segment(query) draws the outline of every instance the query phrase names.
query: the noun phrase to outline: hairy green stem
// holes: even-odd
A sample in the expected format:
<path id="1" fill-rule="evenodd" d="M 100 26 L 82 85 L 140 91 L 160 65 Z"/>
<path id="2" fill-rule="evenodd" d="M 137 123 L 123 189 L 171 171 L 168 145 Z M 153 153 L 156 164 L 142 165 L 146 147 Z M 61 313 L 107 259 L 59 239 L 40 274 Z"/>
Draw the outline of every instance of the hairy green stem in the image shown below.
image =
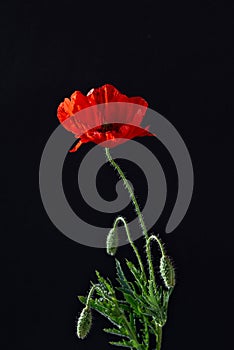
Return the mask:
<path id="1" fill-rule="evenodd" d="M 144 324 L 146 335 L 146 340 L 145 338 L 146 346 L 145 350 L 148 350 L 149 348 L 149 332 L 147 323 L 146 318 L 143 314 Z"/>
<path id="2" fill-rule="evenodd" d="M 153 266 L 150 245 L 150 240 L 155 239 L 158 243 L 162 253 L 164 256 L 164 250 L 162 244 L 159 239 L 155 236 L 151 236 L 149 237 L 146 226 L 144 222 L 142 213 L 141 212 L 133 190 L 123 172 L 117 163 L 112 159 L 109 148 L 105 148 L 105 151 L 107 159 L 114 168 L 118 173 L 123 182 L 125 187 L 128 191 L 132 202 L 135 208 L 136 214 L 137 212 L 139 222 L 141 226 L 145 238 L 146 244 L 146 250 L 147 260 L 149 268 L 150 279 L 156 291 L 156 284 L 154 268 Z M 142 271 L 144 270 L 139 253 L 131 238 L 129 230 L 126 224 L 125 220 L 121 220 L 124 224 L 128 238 L 129 242 L 131 245 L 138 259 L 138 261 Z M 161 325 L 156 324 L 156 329 L 155 327 L 156 335 L 156 350 L 161 350 L 162 334 L 162 329 Z M 134 334 L 136 338 L 132 338 L 139 344 L 138 350 L 142 349 L 142 346 L 138 343 L 137 338 L 128 321 L 124 314 L 124 319 L 127 327 L 131 333 L 132 337 Z M 114 228 L 116 224 L 117 225 L 119 218 L 115 219 Z"/>
<path id="3" fill-rule="evenodd" d="M 139 221 L 143 231 L 145 238 L 148 239 L 148 234 L 146 226 L 144 222 L 143 217 L 141 212 L 133 190 L 125 176 L 123 172 L 117 163 L 115 162 L 110 154 L 110 152 L 109 148 L 105 148 L 106 156 L 111 165 L 116 169 L 124 184 L 129 193 L 131 199 L 134 205 L 136 213 L 137 213 Z"/>
<path id="4" fill-rule="evenodd" d="M 162 327 L 159 325 L 156 326 L 157 331 L 156 340 L 156 350 L 160 350 L 161 349 L 162 339 Z"/>
<path id="5" fill-rule="evenodd" d="M 141 212 L 133 190 L 125 176 L 123 172 L 119 166 L 113 159 L 110 153 L 110 152 L 109 148 L 105 148 L 106 157 L 110 163 L 118 173 L 124 184 L 129 193 L 130 197 L 135 208 L 136 214 L 137 212 L 139 222 L 142 228 L 143 232 L 146 242 L 146 252 L 148 264 L 149 268 L 150 278 L 153 282 L 154 287 L 156 290 L 156 283 L 154 270 L 152 260 L 151 253 L 149 245 L 147 245 L 147 241 L 149 237 L 148 234 L 146 226 L 144 222 L 143 217 Z"/>
<path id="6" fill-rule="evenodd" d="M 90 301 L 93 295 L 94 292 L 96 292 L 94 291 L 98 289 L 99 290 L 102 292 L 102 291 L 98 284 L 94 284 L 91 288 L 88 295 L 86 302 L 86 306 L 90 307 L 88 306 L 90 306 Z"/>
<path id="7" fill-rule="evenodd" d="M 116 218 L 114 222 L 113 227 L 115 229 L 119 222 L 120 220 L 123 223 L 125 228 L 128 239 L 134 251 L 138 261 L 139 265 L 144 276 L 145 278 L 145 273 L 141 258 L 137 249 L 137 248 L 133 242 L 131 238 L 130 231 L 126 222 L 124 218 L 120 216 Z"/>
<path id="8" fill-rule="evenodd" d="M 162 243 L 158 237 L 154 235 L 151 235 L 148 239 L 146 244 L 146 248 L 150 250 L 150 243 L 152 240 L 156 240 L 157 243 L 161 251 L 162 256 L 165 256 L 165 253 L 164 248 Z M 154 269 L 153 267 L 152 265 L 152 269 Z"/>
<path id="9" fill-rule="evenodd" d="M 158 237 L 154 235 L 152 235 L 148 238 L 147 243 L 147 245 L 150 246 L 150 241 L 152 240 L 156 240 L 156 243 L 157 241 L 159 247 L 161 251 L 162 256 L 165 256 L 165 253 L 164 248 L 162 243 Z"/>

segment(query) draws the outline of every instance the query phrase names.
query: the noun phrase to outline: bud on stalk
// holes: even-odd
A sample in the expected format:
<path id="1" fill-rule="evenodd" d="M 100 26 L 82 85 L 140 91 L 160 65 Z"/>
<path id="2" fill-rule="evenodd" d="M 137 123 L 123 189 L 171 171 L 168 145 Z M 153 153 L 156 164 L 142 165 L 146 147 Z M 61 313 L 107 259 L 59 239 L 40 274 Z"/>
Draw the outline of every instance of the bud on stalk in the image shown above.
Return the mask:
<path id="1" fill-rule="evenodd" d="M 91 328 L 92 320 L 92 316 L 90 308 L 87 305 L 82 311 L 79 317 L 77 325 L 77 334 L 78 338 L 83 339 L 87 336 Z"/>
<path id="2" fill-rule="evenodd" d="M 173 288 L 175 285 L 175 271 L 171 261 L 169 257 L 163 254 L 160 260 L 160 272 L 165 285 L 168 289 Z"/>
<path id="3" fill-rule="evenodd" d="M 118 246 L 118 233 L 117 228 L 112 228 L 109 232 L 107 236 L 106 245 L 106 249 L 108 254 L 114 256 L 116 253 Z"/>

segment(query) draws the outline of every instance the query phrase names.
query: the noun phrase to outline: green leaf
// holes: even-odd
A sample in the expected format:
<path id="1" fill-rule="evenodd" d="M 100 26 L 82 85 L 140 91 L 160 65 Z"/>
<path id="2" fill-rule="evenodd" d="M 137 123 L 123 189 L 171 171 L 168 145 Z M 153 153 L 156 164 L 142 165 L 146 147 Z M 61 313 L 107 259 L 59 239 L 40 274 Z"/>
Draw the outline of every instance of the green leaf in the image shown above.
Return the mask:
<path id="1" fill-rule="evenodd" d="M 90 307 L 108 319 L 115 327 L 104 329 L 104 332 L 123 337 L 121 342 L 111 342 L 112 345 L 137 349 L 140 345 L 146 350 L 148 350 L 149 337 L 149 333 L 155 335 L 154 321 L 162 325 L 166 322 L 167 310 L 171 290 L 166 290 L 161 286 L 154 287 L 152 281 L 146 281 L 140 270 L 132 263 L 126 260 L 126 263 L 134 278 L 134 281 L 128 281 L 118 260 L 116 260 L 116 270 L 117 276 L 116 278 L 119 283 L 119 287 L 114 288 L 110 280 L 103 278 L 97 270 L 96 273 L 99 287 L 96 291 L 96 297 L 93 296 L 90 300 Z M 126 317 L 133 332 L 137 337 L 139 336 L 141 344 L 139 345 L 129 332 L 126 326 Z M 116 297 L 115 290 L 120 291 L 123 296 L 120 301 Z M 86 304 L 87 297 L 83 296 L 79 296 L 80 303 Z M 128 338 L 127 340 L 123 338 Z"/>
<path id="2" fill-rule="evenodd" d="M 123 318 L 122 316 L 123 312 L 119 306 L 117 299 L 114 303 L 112 300 L 103 298 L 96 298 L 94 299 L 90 299 L 90 307 L 105 317 L 116 326 L 118 327 L 122 326 L 123 322 Z M 85 303 L 87 298 L 85 297 L 81 297 L 80 300 L 84 303 Z"/>
<path id="3" fill-rule="evenodd" d="M 149 332 L 148 328 L 147 319 L 145 316 L 143 320 L 144 321 L 143 324 L 144 322 L 144 327 L 142 331 L 143 334 L 142 339 L 143 337 L 143 342 L 145 346 L 146 349 L 148 349 L 149 343 Z"/>
<path id="4" fill-rule="evenodd" d="M 134 346 L 133 341 L 128 341 L 122 340 L 124 341 L 114 342 L 108 342 L 112 345 L 124 347 L 133 348 Z"/>
<path id="5" fill-rule="evenodd" d="M 143 276 L 142 272 L 131 262 L 126 259 L 126 263 L 130 271 L 133 275 L 135 279 L 135 282 L 141 292 L 146 292 L 146 281 Z"/>
<path id="6" fill-rule="evenodd" d="M 136 315 L 134 313 L 130 312 L 129 316 L 129 320 L 131 327 L 134 331 L 136 333 L 137 333 L 136 326 L 136 321 L 135 317 Z"/>
<path id="7" fill-rule="evenodd" d="M 122 270 L 120 262 L 116 259 L 116 266 L 117 274 L 118 278 L 117 279 L 123 289 L 130 294 L 133 294 L 132 288 L 131 288 L 129 283 L 124 274 L 123 270 Z"/>
<path id="8" fill-rule="evenodd" d="M 124 327 L 120 327 L 120 329 L 112 328 L 106 328 L 102 330 L 105 331 L 107 333 L 120 336 L 124 337 L 128 337 L 129 338 L 125 328 Z"/>
<path id="9" fill-rule="evenodd" d="M 110 281 L 108 282 L 104 277 L 103 278 L 97 270 L 96 273 L 100 286 L 103 291 L 108 293 L 110 295 L 114 296 L 115 294 L 115 292 L 113 287 Z"/>
<path id="10" fill-rule="evenodd" d="M 140 315 L 139 304 L 138 304 L 136 299 L 133 295 L 128 293 L 129 292 L 125 292 L 125 289 L 120 287 L 117 287 L 116 289 L 122 292 L 125 299 L 128 304 L 129 304 L 136 314 Z M 132 310 L 128 308 L 128 311 L 130 311 Z"/>
<path id="11" fill-rule="evenodd" d="M 78 296 L 78 298 L 82 304 L 86 304 L 87 297 L 83 296 Z"/>

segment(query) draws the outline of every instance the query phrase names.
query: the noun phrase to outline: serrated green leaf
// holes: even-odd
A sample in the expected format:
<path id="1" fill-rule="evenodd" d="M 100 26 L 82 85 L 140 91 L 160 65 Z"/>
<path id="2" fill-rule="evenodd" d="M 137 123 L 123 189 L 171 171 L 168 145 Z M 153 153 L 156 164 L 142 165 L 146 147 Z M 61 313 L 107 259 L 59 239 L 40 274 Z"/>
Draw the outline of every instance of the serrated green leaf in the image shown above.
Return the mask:
<path id="1" fill-rule="evenodd" d="M 130 271 L 133 275 L 135 279 L 135 283 L 136 283 L 138 287 L 141 292 L 146 292 L 146 282 L 141 271 L 131 262 L 126 259 L 126 263 Z"/>
<path id="2" fill-rule="evenodd" d="M 111 341 L 113 342 L 108 342 L 112 345 L 124 347 L 133 348 L 134 346 L 133 341 L 123 341 L 115 342 Z"/>
<path id="3" fill-rule="evenodd" d="M 126 326 L 126 317 L 132 330 L 140 340 L 140 345 L 146 350 L 148 350 L 149 338 L 149 333 L 155 336 L 155 330 L 154 323 L 156 322 L 162 325 L 166 322 L 167 310 L 171 290 L 166 290 L 161 286 L 154 287 L 152 281 L 146 281 L 141 271 L 132 263 L 126 260 L 126 263 L 134 278 L 134 281 L 128 281 L 121 266 L 120 262 L 116 259 L 117 280 L 120 286 L 116 288 L 113 287 L 111 281 L 102 277 L 97 270 L 96 273 L 100 288 L 96 290 L 96 297 L 90 298 L 90 307 L 108 319 L 116 328 L 105 328 L 104 332 L 123 337 L 120 342 L 110 342 L 110 344 L 122 347 L 135 348 L 139 348 L 139 344 L 135 340 L 131 339 L 131 333 Z M 123 294 L 122 300 L 117 300 L 115 290 L 119 290 Z M 85 296 L 78 296 L 81 303 L 85 304 L 87 299 Z M 130 339 L 125 341 L 124 337 Z"/>
<path id="4" fill-rule="evenodd" d="M 129 315 L 129 320 L 131 327 L 135 332 L 136 333 L 137 333 L 136 328 L 136 320 L 135 316 L 136 316 L 134 313 L 130 312 Z"/>
<path id="5" fill-rule="evenodd" d="M 149 331 L 147 322 L 147 318 L 145 316 L 143 321 L 144 325 L 142 332 L 144 334 L 142 335 L 144 346 L 145 344 L 145 349 L 148 350 L 149 340 Z"/>
<path id="6" fill-rule="evenodd" d="M 125 300 L 130 304 L 134 311 L 138 312 L 138 305 L 136 301 L 133 296 L 124 293 Z"/>
<path id="7" fill-rule="evenodd" d="M 99 282 L 100 286 L 104 292 L 106 292 L 111 295 L 114 296 L 115 294 L 114 289 L 111 283 L 109 282 L 111 281 L 107 281 L 104 277 L 103 278 L 97 270 L 96 272 L 97 278 Z"/>
<path id="8" fill-rule="evenodd" d="M 133 294 L 133 291 L 127 279 L 126 278 L 121 266 L 120 262 L 116 259 L 116 266 L 117 274 L 118 278 L 117 279 L 123 289 L 130 294 Z"/>
<path id="9" fill-rule="evenodd" d="M 121 309 L 118 308 L 115 303 L 112 302 L 104 299 L 102 300 L 95 298 L 97 299 L 90 299 L 90 307 L 105 317 L 116 326 L 118 327 L 122 326 L 123 322 L 122 313 Z"/>
<path id="10" fill-rule="evenodd" d="M 78 296 L 79 301 L 83 304 L 86 304 L 87 297 L 83 296 Z"/>
<path id="11" fill-rule="evenodd" d="M 129 338 L 125 328 L 123 327 L 119 328 L 121 329 L 111 328 L 106 328 L 102 330 L 105 331 L 107 333 L 120 336 Z"/>
<path id="12" fill-rule="evenodd" d="M 156 294 L 156 290 L 155 290 L 153 281 L 151 280 L 149 280 L 148 283 L 148 288 L 149 294 L 153 299 L 155 295 Z"/>

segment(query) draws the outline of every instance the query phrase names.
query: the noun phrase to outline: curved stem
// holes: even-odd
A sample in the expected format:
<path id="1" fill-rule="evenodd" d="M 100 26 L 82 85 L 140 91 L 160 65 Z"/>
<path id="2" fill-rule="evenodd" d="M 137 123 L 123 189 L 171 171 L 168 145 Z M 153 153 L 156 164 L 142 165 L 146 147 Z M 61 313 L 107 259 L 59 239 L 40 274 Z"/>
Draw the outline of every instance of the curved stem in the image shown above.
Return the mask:
<path id="1" fill-rule="evenodd" d="M 88 306 L 89 308 L 90 301 L 93 295 L 93 294 L 95 291 L 95 290 L 99 289 L 102 293 L 102 291 L 98 284 L 94 284 L 91 288 L 88 295 L 86 302 L 86 306 Z"/>
<path id="2" fill-rule="evenodd" d="M 162 256 L 165 256 L 165 253 L 164 248 L 162 243 L 158 237 L 154 235 L 152 235 L 148 238 L 147 243 L 147 245 L 149 245 L 151 240 L 153 240 L 153 239 L 157 241 L 158 244 L 161 251 Z"/>
<path id="3" fill-rule="evenodd" d="M 94 292 L 96 288 L 96 285 L 93 285 L 90 290 L 86 301 L 86 306 L 88 306 L 89 308 L 90 300 L 91 299 Z"/>
<path id="4" fill-rule="evenodd" d="M 161 251 L 162 256 L 165 256 L 165 252 L 162 244 L 160 240 L 157 236 L 153 235 L 151 235 L 148 239 L 146 243 L 146 249 L 149 249 L 150 251 L 150 243 L 153 239 L 156 240 L 156 241 L 158 244 Z M 152 269 L 154 269 L 153 265 L 152 264 Z"/>
<path id="5" fill-rule="evenodd" d="M 125 176 L 123 172 L 119 166 L 113 159 L 110 154 L 110 152 L 109 148 L 105 148 L 106 157 L 110 163 L 118 173 L 124 184 L 129 193 L 130 197 L 135 208 L 135 210 L 138 216 L 139 222 L 142 228 L 143 232 L 146 242 L 146 252 L 149 268 L 150 278 L 153 282 L 155 289 L 156 287 L 156 282 L 155 277 L 152 260 L 151 253 L 149 246 L 147 243 L 148 238 L 149 238 L 146 226 L 144 222 L 143 217 L 141 212 L 133 190 Z"/>
<path id="6" fill-rule="evenodd" d="M 133 242 L 131 238 L 130 231 L 126 222 L 124 218 L 120 216 L 116 218 L 114 222 L 113 227 L 115 229 L 119 222 L 120 220 L 123 223 L 125 228 L 128 239 L 134 251 L 138 261 L 139 265 L 144 276 L 145 278 L 145 273 L 141 258 L 137 249 L 137 248 Z"/>

